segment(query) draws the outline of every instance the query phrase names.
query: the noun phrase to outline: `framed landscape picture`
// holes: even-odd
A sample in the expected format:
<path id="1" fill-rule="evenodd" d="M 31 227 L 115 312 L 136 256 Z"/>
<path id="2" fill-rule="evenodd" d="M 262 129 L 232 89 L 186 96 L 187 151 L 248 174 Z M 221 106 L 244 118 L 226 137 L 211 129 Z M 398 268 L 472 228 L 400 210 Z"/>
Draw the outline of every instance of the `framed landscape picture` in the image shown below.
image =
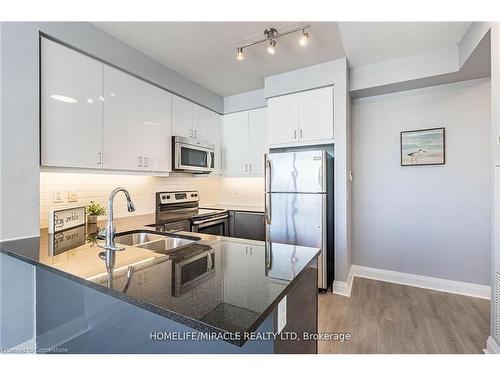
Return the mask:
<path id="1" fill-rule="evenodd" d="M 401 166 L 441 165 L 445 163 L 445 128 L 434 128 L 430 129 L 426 129 L 409 131 L 402 131 L 400 136 L 401 154 Z"/>

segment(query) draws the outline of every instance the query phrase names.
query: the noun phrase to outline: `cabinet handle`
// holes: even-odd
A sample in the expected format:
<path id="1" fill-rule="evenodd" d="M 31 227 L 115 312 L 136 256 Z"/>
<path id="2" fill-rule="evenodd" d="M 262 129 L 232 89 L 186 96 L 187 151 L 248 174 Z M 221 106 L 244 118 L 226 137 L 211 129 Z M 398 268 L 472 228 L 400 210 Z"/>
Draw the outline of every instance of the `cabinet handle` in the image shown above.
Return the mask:
<path id="1" fill-rule="evenodd" d="M 148 166 L 148 157 L 145 157 L 144 160 L 144 167 L 147 168 Z"/>
<path id="2" fill-rule="evenodd" d="M 98 159 L 97 164 L 100 165 L 102 164 L 102 152 L 98 152 Z"/>
<path id="3" fill-rule="evenodd" d="M 248 164 L 245 164 L 245 172 L 248 172 Z"/>
<path id="4" fill-rule="evenodd" d="M 252 164 L 249 164 L 249 171 L 252 172 Z"/>
<path id="5" fill-rule="evenodd" d="M 191 133 L 190 137 L 193 138 L 194 138 L 194 130 L 192 129 L 190 129 L 190 133 Z"/>
<path id="6" fill-rule="evenodd" d="M 300 129 L 300 137 L 302 140 L 303 136 L 303 131 L 304 130 Z"/>
<path id="7" fill-rule="evenodd" d="M 142 165 L 142 157 L 138 157 L 138 167 L 140 167 L 141 169 Z"/>
<path id="8" fill-rule="evenodd" d="M 297 130 L 294 130 L 294 139 L 297 139 Z"/>
<path id="9" fill-rule="evenodd" d="M 197 138 L 197 131 L 195 128 L 194 133 L 194 137 Z"/>

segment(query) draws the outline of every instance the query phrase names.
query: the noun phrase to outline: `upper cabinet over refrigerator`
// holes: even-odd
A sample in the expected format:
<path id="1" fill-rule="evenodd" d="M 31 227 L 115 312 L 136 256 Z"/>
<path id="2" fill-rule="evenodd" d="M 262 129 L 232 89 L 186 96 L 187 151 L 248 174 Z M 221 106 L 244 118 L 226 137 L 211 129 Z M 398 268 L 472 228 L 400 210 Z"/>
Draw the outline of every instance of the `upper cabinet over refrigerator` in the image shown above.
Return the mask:
<path id="1" fill-rule="evenodd" d="M 102 105 L 103 64 L 87 56 L 47 39 L 41 38 L 41 165 L 46 166 L 88 168 L 102 168 Z"/>
<path id="2" fill-rule="evenodd" d="M 333 88 L 332 86 L 277 97 L 269 98 L 268 103 L 269 143 L 270 147 L 292 146 L 303 145 L 325 144 L 334 143 L 333 96 Z"/>

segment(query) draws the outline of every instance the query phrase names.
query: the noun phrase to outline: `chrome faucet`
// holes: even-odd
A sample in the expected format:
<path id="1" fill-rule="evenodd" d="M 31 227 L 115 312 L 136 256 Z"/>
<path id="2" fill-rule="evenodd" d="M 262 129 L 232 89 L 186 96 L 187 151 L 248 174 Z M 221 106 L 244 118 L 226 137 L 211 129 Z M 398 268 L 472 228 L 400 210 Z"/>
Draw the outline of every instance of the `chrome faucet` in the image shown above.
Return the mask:
<path id="1" fill-rule="evenodd" d="M 120 191 L 124 193 L 126 197 L 127 201 L 127 207 L 129 212 L 134 212 L 135 208 L 128 191 L 124 187 L 120 187 L 113 190 L 110 194 L 108 200 L 108 219 L 107 226 L 105 232 L 105 243 L 97 245 L 106 251 L 98 255 L 106 261 L 106 269 L 111 272 L 114 268 L 115 259 L 114 252 L 123 250 L 126 248 L 117 247 L 114 242 L 115 234 L 115 228 L 113 220 L 113 204 L 114 198 Z"/>

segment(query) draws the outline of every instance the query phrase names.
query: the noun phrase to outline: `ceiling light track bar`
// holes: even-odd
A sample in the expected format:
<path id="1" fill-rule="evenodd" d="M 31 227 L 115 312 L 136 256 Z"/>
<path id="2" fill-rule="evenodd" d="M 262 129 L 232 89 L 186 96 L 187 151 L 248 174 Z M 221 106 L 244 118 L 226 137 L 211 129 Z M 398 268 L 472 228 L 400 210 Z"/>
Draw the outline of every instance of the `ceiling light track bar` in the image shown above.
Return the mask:
<path id="1" fill-rule="evenodd" d="M 271 33 L 266 37 L 259 40 L 242 45 L 237 48 L 237 50 L 242 50 L 246 48 L 273 40 L 295 33 L 303 31 L 311 27 L 310 23 L 305 25 L 282 33 L 274 32 L 276 33 Z M 273 29 L 269 29 L 267 30 L 271 30 Z"/>

